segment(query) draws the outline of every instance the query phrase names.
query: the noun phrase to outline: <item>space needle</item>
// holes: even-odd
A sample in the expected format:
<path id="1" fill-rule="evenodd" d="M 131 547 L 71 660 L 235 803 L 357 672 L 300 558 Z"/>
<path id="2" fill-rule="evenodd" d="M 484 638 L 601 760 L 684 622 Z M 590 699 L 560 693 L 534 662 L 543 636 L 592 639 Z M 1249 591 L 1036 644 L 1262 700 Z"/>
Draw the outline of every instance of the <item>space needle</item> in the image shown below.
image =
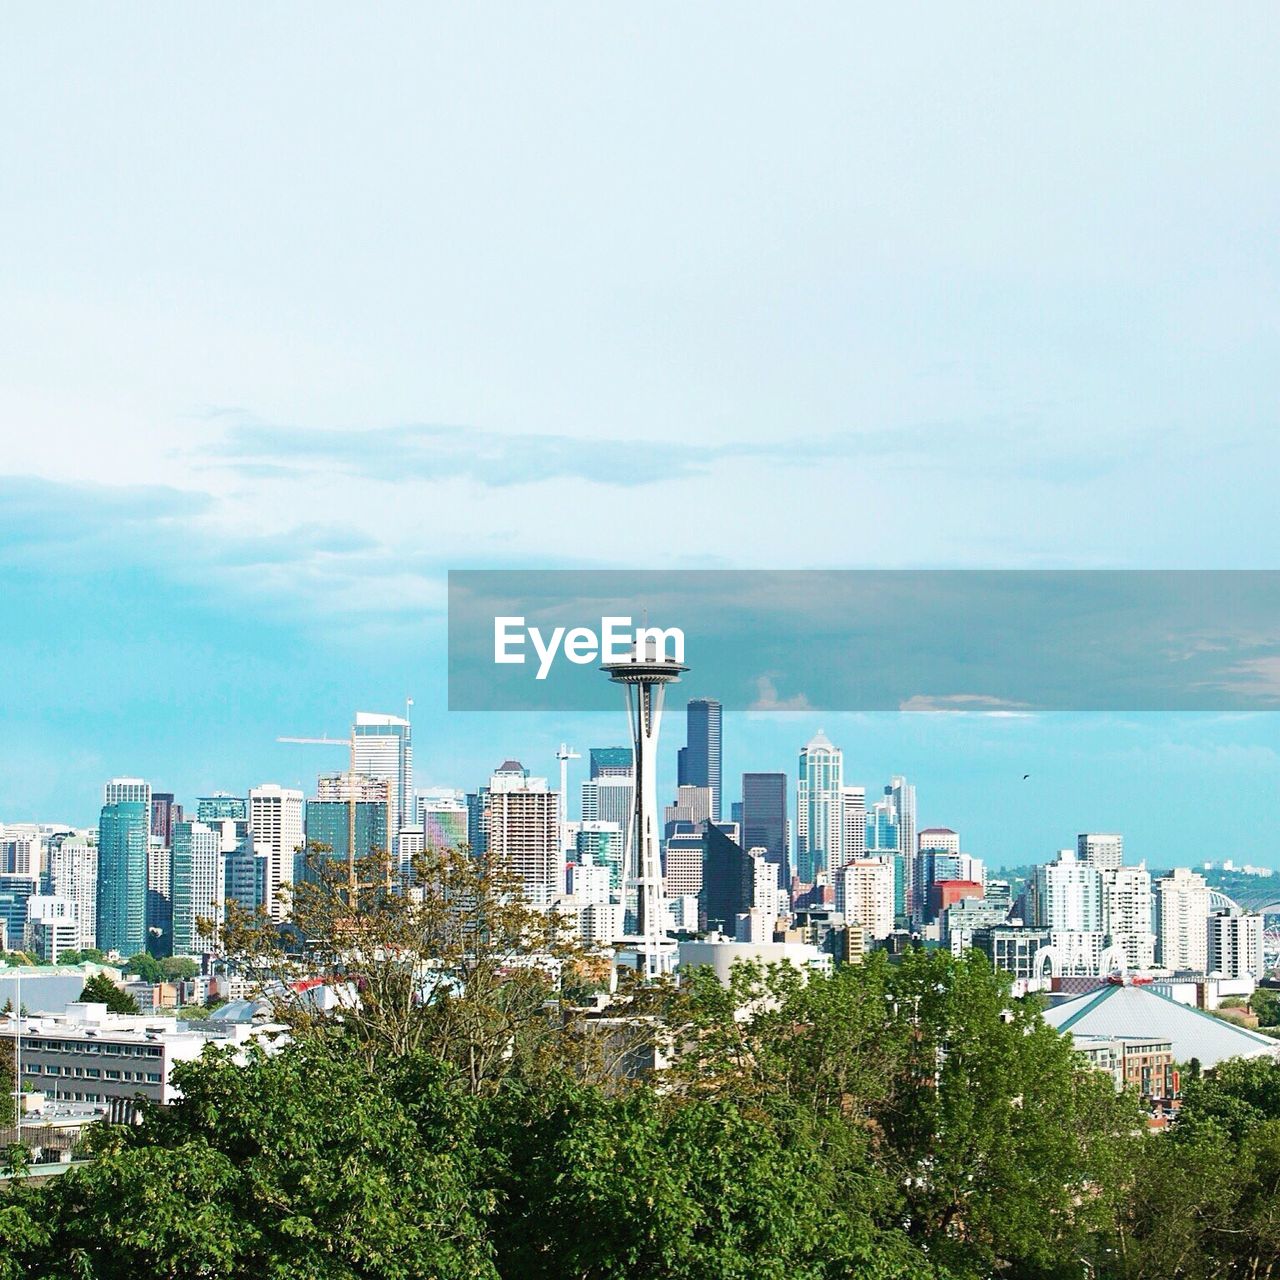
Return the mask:
<path id="1" fill-rule="evenodd" d="M 688 667 L 672 659 L 667 659 L 659 639 L 648 637 L 638 641 L 628 660 L 605 664 L 601 669 L 623 688 L 634 749 L 635 775 L 633 822 L 634 838 L 633 881 L 637 888 L 637 934 L 619 940 L 636 951 L 638 969 L 648 979 L 673 972 L 677 948 L 663 927 L 663 888 L 657 817 L 657 752 L 666 684 L 676 683 Z"/>

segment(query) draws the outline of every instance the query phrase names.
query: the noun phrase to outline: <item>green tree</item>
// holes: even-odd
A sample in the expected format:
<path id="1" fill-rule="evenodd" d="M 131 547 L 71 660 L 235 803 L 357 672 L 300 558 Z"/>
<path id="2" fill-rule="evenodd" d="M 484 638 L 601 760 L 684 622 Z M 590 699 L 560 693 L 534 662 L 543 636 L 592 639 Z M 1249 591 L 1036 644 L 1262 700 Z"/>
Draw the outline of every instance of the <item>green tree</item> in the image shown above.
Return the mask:
<path id="1" fill-rule="evenodd" d="M 319 1280 L 404 1280 L 430 1276 L 445 1280 L 496 1277 L 483 1236 L 482 1202 L 461 1174 L 472 1163 L 445 1145 L 428 1146 L 408 1113 L 342 1044 L 297 1043 L 273 1054 L 255 1050 L 242 1066 L 216 1051 L 174 1069 L 182 1097 L 174 1106 L 148 1109 L 140 1126 L 97 1128 L 92 1162 L 38 1186 L 19 1189 L 0 1225 L 0 1245 L 6 1246 L 12 1274 L 41 1280 L 78 1275 L 103 1280 L 133 1280 L 137 1277 L 309 1277 Z"/>
<path id="2" fill-rule="evenodd" d="M 141 1012 L 134 997 L 116 986 L 105 973 L 92 975 L 86 982 L 80 996 L 81 1001 L 105 1004 L 112 1013 L 137 1014 Z"/>
<path id="3" fill-rule="evenodd" d="M 409 874 L 413 894 L 391 890 L 391 867 L 381 852 L 356 864 L 360 895 L 353 909 L 346 864 L 312 848 L 312 877 L 292 889 L 291 927 L 279 930 L 262 911 L 248 913 L 229 904 L 223 943 L 239 969 L 261 992 L 274 994 L 275 1014 L 302 1035 L 340 1024 L 363 1048 L 369 1065 L 426 1050 L 456 1065 L 473 1093 L 493 1089 L 507 1076 L 540 1069 L 569 1047 L 580 1052 L 584 1041 L 564 1033 L 566 1013 L 559 989 L 559 967 L 579 962 L 582 950 L 560 916 L 528 906 L 519 877 L 496 859 L 472 857 L 466 849 L 429 850 L 415 858 Z M 333 1014 L 317 1015 L 312 1005 L 296 997 L 287 980 L 317 978 L 359 990 L 359 1001 L 345 1001 Z"/>
<path id="4" fill-rule="evenodd" d="M 165 973 L 161 963 L 158 959 L 147 952 L 132 955 L 125 964 L 122 971 L 126 974 L 136 976 L 149 983 L 157 983 L 163 981 L 165 977 Z"/>
<path id="5" fill-rule="evenodd" d="M 161 959 L 160 968 L 165 980 L 172 981 L 184 981 L 196 977 L 200 971 L 199 964 L 190 957 L 180 956 L 172 956 Z"/>

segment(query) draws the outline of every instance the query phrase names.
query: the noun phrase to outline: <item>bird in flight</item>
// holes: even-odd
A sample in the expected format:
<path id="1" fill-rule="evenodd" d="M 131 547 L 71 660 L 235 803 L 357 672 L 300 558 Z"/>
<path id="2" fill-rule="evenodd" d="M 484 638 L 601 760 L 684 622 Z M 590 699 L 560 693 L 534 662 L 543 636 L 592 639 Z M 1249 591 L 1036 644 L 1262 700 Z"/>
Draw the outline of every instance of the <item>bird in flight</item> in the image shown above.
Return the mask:
<path id="1" fill-rule="evenodd" d="M 1024 774 L 1023 776 L 1023 780 L 1027 780 L 1029 779 L 1031 775 L 1029 774 Z"/>

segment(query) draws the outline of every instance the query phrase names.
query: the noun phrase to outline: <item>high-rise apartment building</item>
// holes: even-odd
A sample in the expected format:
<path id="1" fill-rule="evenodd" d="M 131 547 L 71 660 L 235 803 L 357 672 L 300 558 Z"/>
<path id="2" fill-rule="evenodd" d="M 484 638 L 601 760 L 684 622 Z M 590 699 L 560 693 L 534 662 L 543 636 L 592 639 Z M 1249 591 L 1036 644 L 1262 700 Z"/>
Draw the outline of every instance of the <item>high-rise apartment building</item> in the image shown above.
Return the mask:
<path id="1" fill-rule="evenodd" d="M 47 880 L 50 894 L 70 901 L 75 911 L 77 930 L 77 941 L 74 949 L 81 950 L 97 947 L 97 908 L 98 848 L 85 836 L 67 836 L 50 848 Z"/>
<path id="2" fill-rule="evenodd" d="M 1080 833 L 1077 838 L 1077 856 L 1079 861 L 1084 862 L 1102 871 L 1115 871 L 1123 865 L 1123 836 L 1112 833 Z"/>
<path id="3" fill-rule="evenodd" d="M 39 830 L 34 824 L 9 824 L 0 826 L 0 874 L 25 876 L 39 879 L 41 872 L 41 840 Z"/>
<path id="4" fill-rule="evenodd" d="M 1075 850 L 1061 850 L 1057 862 L 1037 866 L 1031 888 L 1034 905 L 1032 925 L 1055 932 L 1102 934 L 1103 929 L 1102 875 L 1097 868 L 1080 860 Z"/>
<path id="5" fill-rule="evenodd" d="M 841 869 L 837 885 L 836 909 L 842 911 L 848 923 L 863 928 L 872 939 L 882 939 L 892 934 L 895 923 L 895 887 L 893 863 L 889 858 L 868 857 L 848 861 Z"/>
<path id="6" fill-rule="evenodd" d="M 388 829 L 393 835 L 403 825 L 411 825 L 413 814 L 413 761 L 411 726 L 407 719 L 381 713 L 357 712 L 353 731 L 354 738 L 355 772 L 390 783 L 390 807 Z"/>
<path id="7" fill-rule="evenodd" d="M 717 822 L 721 820 L 722 766 L 722 708 L 720 702 L 710 699 L 701 698 L 690 700 L 687 705 L 687 746 L 678 753 L 677 784 L 709 788 L 711 792 L 711 819 Z"/>
<path id="8" fill-rule="evenodd" d="M 845 785 L 842 789 L 842 858 L 844 862 L 865 857 L 867 848 L 867 824 L 866 789 L 862 786 Z"/>
<path id="9" fill-rule="evenodd" d="M 821 873 L 831 879 L 843 861 L 843 754 L 820 730 L 800 752 L 797 776 L 797 874 L 802 883 L 813 884 Z"/>
<path id="10" fill-rule="evenodd" d="M 1128 968 L 1139 971 L 1152 968 L 1155 957 L 1155 936 L 1152 925 L 1152 897 L 1151 878 L 1145 867 L 1119 867 L 1102 871 L 1103 884 L 1104 928 L 1107 945 L 1118 947 L 1123 951 Z"/>
<path id="11" fill-rule="evenodd" d="M 1156 949 L 1157 964 L 1178 971 L 1206 972 L 1208 964 L 1208 938 L 1209 894 L 1206 881 L 1202 876 L 1185 868 L 1178 868 L 1156 880 L 1154 886 Z"/>
<path id="12" fill-rule="evenodd" d="M 141 779 L 119 778 L 110 781 L 104 789 L 104 801 L 99 820 L 97 919 L 96 929 L 99 948 L 126 958 L 146 950 L 146 931 L 151 809 L 150 785 Z"/>
<path id="13" fill-rule="evenodd" d="M 559 827 L 559 792 L 548 789 L 546 777 L 531 777 L 518 761 L 506 761 L 490 779 L 486 825 L 489 853 L 512 869 L 522 880 L 527 901 L 537 906 L 547 906 L 562 892 L 563 867 Z"/>
<path id="14" fill-rule="evenodd" d="M 282 887 L 292 883 L 295 869 L 295 856 L 304 846 L 304 797 L 301 790 L 289 789 L 270 782 L 251 789 L 249 796 L 249 822 L 255 856 L 263 858 L 263 878 L 260 900 L 272 920 L 279 922 L 289 917 L 289 903 Z"/>
<path id="15" fill-rule="evenodd" d="M 743 773 L 742 781 L 741 827 L 744 847 L 764 849 L 766 858 L 775 868 L 778 885 L 788 889 L 790 881 L 790 870 L 787 843 L 787 780 L 785 772 L 770 773 Z"/>
<path id="16" fill-rule="evenodd" d="M 33 895 L 27 900 L 26 943 L 46 963 L 57 964 L 65 952 L 78 950 L 78 929 L 76 906 L 71 900 L 55 895 Z"/>
<path id="17" fill-rule="evenodd" d="M 1263 946 L 1264 921 L 1261 914 L 1243 912 L 1237 909 L 1226 909 L 1213 912 L 1207 920 L 1207 971 L 1229 979 L 1260 978 L 1264 973 Z"/>

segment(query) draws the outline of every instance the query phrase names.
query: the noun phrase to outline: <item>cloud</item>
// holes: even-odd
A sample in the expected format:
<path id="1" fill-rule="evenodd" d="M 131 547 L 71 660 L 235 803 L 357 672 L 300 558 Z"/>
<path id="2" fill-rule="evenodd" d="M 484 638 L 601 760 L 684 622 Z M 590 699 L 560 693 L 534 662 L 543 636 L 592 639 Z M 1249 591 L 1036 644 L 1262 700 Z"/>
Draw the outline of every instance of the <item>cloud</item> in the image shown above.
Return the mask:
<path id="1" fill-rule="evenodd" d="M 980 715 L 995 718 L 1030 718 L 1032 714 L 1028 704 L 985 695 L 967 694 L 952 694 L 948 695 L 914 695 L 901 703 L 899 709 L 903 713 Z"/>
<path id="2" fill-rule="evenodd" d="M 759 675 L 754 680 L 757 693 L 756 701 L 750 704 L 749 710 L 774 712 L 781 711 L 800 711 L 810 709 L 810 701 L 804 693 L 798 693 L 790 697 L 780 698 L 774 680 L 768 675 Z"/>
<path id="3" fill-rule="evenodd" d="M 338 473 L 384 483 L 460 479 L 495 488 L 571 479 L 626 489 L 709 474 L 716 463 L 740 460 L 778 466 L 813 468 L 840 461 L 875 461 L 891 466 L 948 473 L 997 470 L 1061 481 L 1090 479 L 1172 446 L 1168 432 L 1138 432 L 1126 442 L 1124 458 L 1117 449 L 1093 452 L 1085 463 L 1052 434 L 1020 420 L 973 423 L 929 423 L 893 428 L 851 429 L 829 434 L 748 441 L 628 440 L 596 436 L 486 431 L 457 425 L 416 424 L 342 430 L 273 425 L 247 420 L 233 424 L 203 455 L 205 465 L 231 468 L 246 478 L 298 478 L 310 472 Z"/>
<path id="4" fill-rule="evenodd" d="M 1229 667 L 1219 681 L 1206 682 L 1206 686 L 1225 692 L 1243 694 L 1264 704 L 1280 703 L 1280 655 L 1269 655 L 1242 660 Z"/>

